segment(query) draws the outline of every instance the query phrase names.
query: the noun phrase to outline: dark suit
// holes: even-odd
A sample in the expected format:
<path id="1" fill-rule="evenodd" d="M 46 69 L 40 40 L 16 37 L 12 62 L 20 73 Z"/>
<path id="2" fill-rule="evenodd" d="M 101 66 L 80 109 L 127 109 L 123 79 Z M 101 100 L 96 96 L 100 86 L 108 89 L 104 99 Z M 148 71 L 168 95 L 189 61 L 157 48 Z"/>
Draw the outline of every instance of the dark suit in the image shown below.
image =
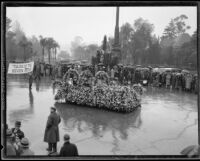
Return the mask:
<path id="1" fill-rule="evenodd" d="M 71 144 L 70 142 L 65 142 L 63 146 L 60 151 L 60 156 L 78 156 L 78 152 L 77 148 L 75 144 Z"/>
<path id="2" fill-rule="evenodd" d="M 54 152 L 57 151 L 57 143 L 59 140 L 59 128 L 58 126 L 61 121 L 60 117 L 56 112 L 52 112 L 49 116 L 47 121 L 44 137 L 44 142 L 50 143 L 49 144 L 49 149 L 51 152 L 52 148 L 53 147 Z"/>
<path id="3" fill-rule="evenodd" d="M 22 132 L 19 128 L 16 132 L 15 129 L 15 128 L 10 129 L 12 130 L 12 133 L 16 136 L 14 137 L 19 137 L 20 141 L 23 137 L 24 139 L 24 132 Z"/>

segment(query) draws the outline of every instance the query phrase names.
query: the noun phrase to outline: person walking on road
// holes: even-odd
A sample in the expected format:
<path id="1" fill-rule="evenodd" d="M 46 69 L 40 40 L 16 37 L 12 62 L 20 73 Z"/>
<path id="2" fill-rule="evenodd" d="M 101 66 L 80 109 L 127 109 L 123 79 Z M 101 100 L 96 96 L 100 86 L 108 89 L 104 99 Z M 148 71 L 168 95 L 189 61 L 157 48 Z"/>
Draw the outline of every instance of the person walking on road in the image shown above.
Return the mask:
<path id="1" fill-rule="evenodd" d="M 61 149 L 60 152 L 60 156 L 64 157 L 65 156 L 78 156 L 78 152 L 77 147 L 75 144 L 70 143 L 70 136 L 67 134 L 65 134 L 64 137 L 64 144 Z"/>
<path id="2" fill-rule="evenodd" d="M 57 151 L 57 143 L 59 140 L 59 126 L 58 126 L 61 121 L 61 119 L 59 115 L 57 114 L 56 109 L 55 107 L 51 107 L 51 112 L 49 116 L 48 117 L 48 118 L 45 131 L 44 138 L 44 142 L 47 142 L 48 144 L 47 152 L 48 150 L 49 152 L 49 154 L 54 153 L 58 152 Z"/>
<path id="3" fill-rule="evenodd" d="M 31 72 L 29 75 L 29 90 L 33 89 L 32 88 L 33 78 L 33 74 Z"/>

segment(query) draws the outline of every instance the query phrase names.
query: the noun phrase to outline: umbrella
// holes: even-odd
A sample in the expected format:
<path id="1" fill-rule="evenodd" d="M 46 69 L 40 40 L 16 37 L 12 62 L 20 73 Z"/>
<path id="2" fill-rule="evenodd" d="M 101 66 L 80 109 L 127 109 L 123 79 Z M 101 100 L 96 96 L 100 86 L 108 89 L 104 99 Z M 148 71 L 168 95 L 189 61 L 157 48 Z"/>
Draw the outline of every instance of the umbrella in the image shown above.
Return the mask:
<path id="1" fill-rule="evenodd" d="M 98 66 L 104 66 L 104 64 L 103 63 L 99 63 Z"/>
<path id="2" fill-rule="evenodd" d="M 182 150 L 181 153 L 183 155 L 187 155 L 189 157 L 196 156 L 200 156 L 200 146 L 194 145 L 190 145 L 192 146 L 189 146 Z"/>
<path id="3" fill-rule="evenodd" d="M 76 64 L 80 65 L 81 63 L 81 61 L 75 61 L 74 64 Z"/>
<path id="4" fill-rule="evenodd" d="M 180 76 L 182 74 L 180 73 L 176 73 L 176 75 Z"/>
<path id="5" fill-rule="evenodd" d="M 187 70 L 182 70 L 182 73 L 191 73 Z"/>

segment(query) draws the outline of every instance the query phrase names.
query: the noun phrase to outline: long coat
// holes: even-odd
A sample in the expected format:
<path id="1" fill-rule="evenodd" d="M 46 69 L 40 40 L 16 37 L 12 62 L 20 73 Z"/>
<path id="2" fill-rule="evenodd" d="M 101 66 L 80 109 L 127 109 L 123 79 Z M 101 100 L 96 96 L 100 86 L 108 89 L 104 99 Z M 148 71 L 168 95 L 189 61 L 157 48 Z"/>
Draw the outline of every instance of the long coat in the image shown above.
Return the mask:
<path id="1" fill-rule="evenodd" d="M 45 131 L 44 138 L 44 142 L 53 143 L 55 143 L 59 141 L 59 128 L 58 126 L 61 121 L 60 116 L 55 112 L 54 112 L 50 114 L 48 118 Z"/>

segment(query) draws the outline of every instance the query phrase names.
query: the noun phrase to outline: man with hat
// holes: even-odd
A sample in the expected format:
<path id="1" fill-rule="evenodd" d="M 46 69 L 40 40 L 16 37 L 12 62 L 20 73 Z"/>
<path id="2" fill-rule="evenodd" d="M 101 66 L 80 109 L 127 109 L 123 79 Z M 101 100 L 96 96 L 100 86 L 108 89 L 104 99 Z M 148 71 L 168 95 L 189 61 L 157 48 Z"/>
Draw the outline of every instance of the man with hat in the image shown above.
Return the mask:
<path id="1" fill-rule="evenodd" d="M 6 132 L 6 155 L 9 156 L 16 156 L 17 155 L 16 150 L 14 146 L 14 134 L 13 134 L 11 129 L 7 129 Z"/>
<path id="2" fill-rule="evenodd" d="M 61 121 L 60 116 L 56 113 L 56 109 L 55 107 L 51 107 L 51 112 L 49 116 L 48 117 L 48 118 L 45 131 L 44 138 L 44 142 L 47 142 L 48 144 L 47 152 L 48 150 L 50 154 L 52 153 L 56 153 L 57 151 L 57 143 L 59 140 L 59 128 L 58 126 Z"/>
<path id="3" fill-rule="evenodd" d="M 31 150 L 30 150 L 29 146 L 30 146 L 29 140 L 26 138 L 22 138 L 20 148 L 20 156 L 33 156 L 34 154 L 35 153 Z"/>
<path id="4" fill-rule="evenodd" d="M 16 121 L 15 124 L 15 128 L 12 128 L 12 133 L 16 136 L 14 137 L 18 137 L 21 141 L 22 138 L 24 138 L 24 133 L 25 132 L 21 131 L 20 126 L 21 128 L 21 122 L 20 121 Z"/>
<path id="5" fill-rule="evenodd" d="M 78 152 L 77 148 L 75 144 L 70 143 L 70 136 L 67 134 L 65 134 L 64 137 L 64 144 L 61 149 L 60 152 L 60 156 L 78 156 Z"/>

